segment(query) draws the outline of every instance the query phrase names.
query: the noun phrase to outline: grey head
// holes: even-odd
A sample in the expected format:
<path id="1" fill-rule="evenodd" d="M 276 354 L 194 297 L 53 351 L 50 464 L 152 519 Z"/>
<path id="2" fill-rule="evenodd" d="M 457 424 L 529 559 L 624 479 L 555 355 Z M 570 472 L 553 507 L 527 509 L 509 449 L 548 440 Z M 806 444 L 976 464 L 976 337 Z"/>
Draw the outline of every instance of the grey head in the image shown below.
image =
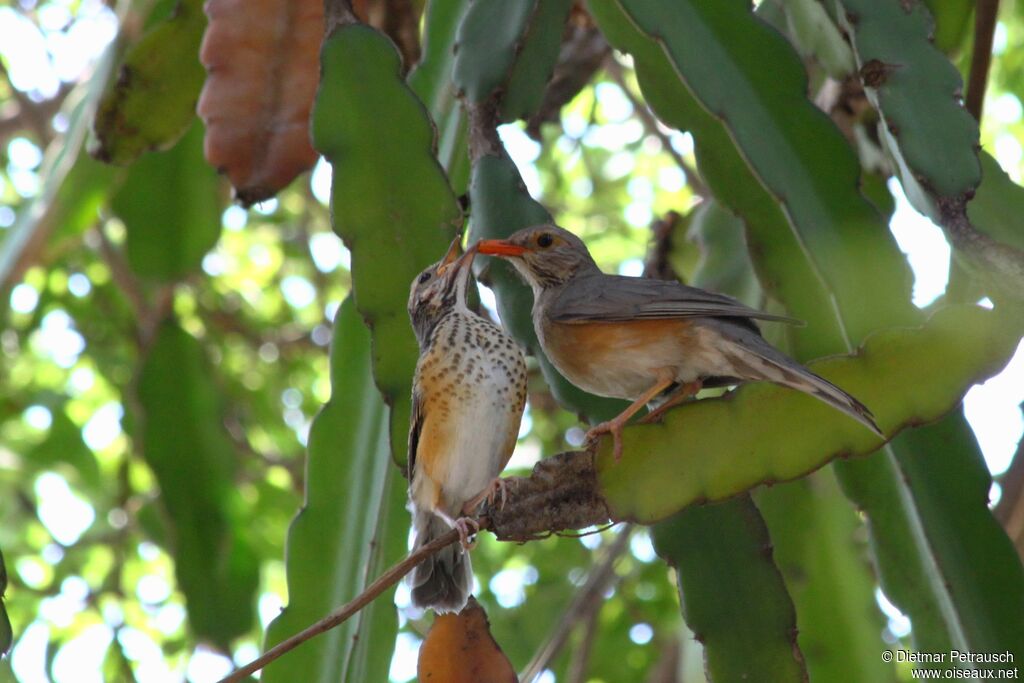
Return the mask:
<path id="1" fill-rule="evenodd" d="M 571 232 L 552 224 L 542 224 L 518 230 L 505 240 L 482 240 L 476 247 L 480 253 L 500 256 L 509 260 L 534 291 L 536 297 L 542 292 L 565 284 L 578 275 L 600 271 L 582 240 Z"/>
<path id="2" fill-rule="evenodd" d="M 476 252 L 472 249 L 462 255 L 461 235 L 454 239 L 443 259 L 424 269 L 411 283 L 408 309 L 413 328 L 421 348 L 426 344 L 435 326 L 449 313 L 454 310 L 469 311 L 466 301 L 471 271 L 471 264 Z"/>

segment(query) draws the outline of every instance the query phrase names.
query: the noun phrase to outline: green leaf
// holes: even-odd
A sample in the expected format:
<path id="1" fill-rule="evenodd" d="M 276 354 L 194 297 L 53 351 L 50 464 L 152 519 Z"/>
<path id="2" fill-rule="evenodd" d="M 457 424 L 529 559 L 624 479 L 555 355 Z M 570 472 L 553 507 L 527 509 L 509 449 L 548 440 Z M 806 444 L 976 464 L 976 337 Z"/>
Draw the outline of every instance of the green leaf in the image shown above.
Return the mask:
<path id="1" fill-rule="evenodd" d="M 688 238 L 699 243 L 701 255 L 692 279 L 692 285 L 728 294 L 752 306 L 760 305 L 761 287 L 755 276 L 744 242 L 743 223 L 713 198 L 702 202 L 691 211 Z"/>
<path id="2" fill-rule="evenodd" d="M 163 153 L 147 155 L 132 166 L 123 184 L 112 199 L 112 210 L 124 223 L 127 231 L 125 249 L 128 265 L 141 277 L 162 282 L 181 279 L 200 268 L 203 256 L 215 245 L 220 236 L 222 198 L 221 185 L 215 171 L 206 164 L 203 158 L 203 126 L 197 121 L 188 134 L 172 149 Z"/>
<path id="3" fill-rule="evenodd" d="M 567 16 L 572 5 L 572 0 L 539 0 L 528 25 L 501 100 L 500 113 L 502 122 L 528 118 L 537 111 L 541 104 L 547 84 L 550 80 L 557 62 Z M 482 1 L 476 0 L 477 5 Z M 490 0 L 499 2 L 503 0 Z"/>
<path id="4" fill-rule="evenodd" d="M 117 169 L 101 163 L 87 155 L 79 155 L 58 191 L 47 219 L 56 229 L 54 235 L 55 239 L 78 237 L 97 224 L 110 196 L 119 186 L 125 176 L 124 169 Z"/>
<path id="5" fill-rule="evenodd" d="M 747 492 L 721 505 L 684 510 L 652 528 L 657 546 L 674 545 L 679 549 L 673 557 L 659 553 L 678 569 L 677 579 L 687 625 L 696 632 L 695 637 L 703 643 L 706 666 L 714 680 L 744 680 L 754 668 L 770 671 L 772 680 L 807 680 L 803 657 L 796 640 L 796 616 L 793 601 L 771 554 L 763 551 L 772 546 L 764 520 Z M 713 199 L 707 199 L 690 211 L 688 237 L 699 244 L 701 257 L 692 275 L 692 284 L 726 293 L 756 306 L 762 294 L 743 243 L 743 227 L 740 221 Z M 712 638 L 704 634 L 720 613 L 711 614 L 711 601 L 701 596 L 724 595 L 736 596 L 726 609 L 746 625 L 742 634 L 719 627 L 711 629 Z M 713 542 L 715 551 L 706 555 L 699 548 Z M 736 576 L 735 563 L 744 561 L 743 576 Z M 745 558 L 756 557 L 752 566 Z M 697 549 L 689 547 L 695 538 Z"/>
<path id="6" fill-rule="evenodd" d="M 853 539 L 860 522 L 836 485 L 832 471 L 826 468 L 799 481 L 757 490 L 756 503 L 770 530 L 775 550 L 774 559 L 786 581 L 786 587 L 796 607 L 800 649 L 807 654 L 806 666 L 812 680 L 894 680 L 894 669 L 877 657 L 882 620 L 874 601 L 874 580 Z M 693 228 L 706 235 L 702 241 L 703 260 L 694 275 L 695 285 L 727 293 L 755 306 L 760 294 L 750 261 L 743 247 L 742 223 L 711 200 L 706 200 L 694 210 Z M 735 539 L 720 533 L 720 543 L 733 544 Z M 704 520 L 716 524 L 710 508 Z"/>
<path id="7" fill-rule="evenodd" d="M 797 641 L 796 613 L 778 569 L 773 561 L 771 541 L 761 515 L 747 495 L 721 504 L 690 508 L 676 514 L 654 527 L 654 543 L 658 554 L 676 568 L 683 611 L 688 625 L 705 648 L 705 667 L 710 679 L 718 683 L 760 680 L 779 681 L 807 681 L 807 673 Z"/>
<path id="8" fill-rule="evenodd" d="M 1012 247 L 994 240 L 983 225 L 973 225 L 967 207 L 982 179 L 982 166 L 978 159 L 979 125 L 961 103 L 963 83 L 959 72 L 931 42 L 931 15 L 923 4 L 874 3 L 867 0 L 842 0 L 844 25 L 852 39 L 865 92 L 882 118 L 880 130 L 888 152 L 893 158 L 908 198 L 915 208 L 942 225 L 952 246 L 988 285 L 994 298 L 1003 293 L 1018 299 L 1024 283 L 1024 251 L 1020 247 L 1019 227 Z"/>
<path id="9" fill-rule="evenodd" d="M 987 502 L 992 480 L 974 435 L 961 412 L 954 412 L 937 423 L 913 430 L 893 445 L 898 461 L 923 518 L 929 521 L 924 531 L 935 552 L 939 571 L 950 591 L 953 604 L 970 650 L 974 652 L 1010 652 L 1017 667 L 1024 658 L 1024 569 L 1006 532 L 983 503 Z M 1012 664 L 980 668 L 1016 668 Z"/>
<path id="10" fill-rule="evenodd" d="M 173 322 L 163 322 L 139 371 L 137 395 L 142 414 L 140 434 L 143 453 L 159 484 L 161 505 L 167 519 L 178 584 L 185 595 L 189 622 L 196 636 L 226 648 L 234 638 L 247 632 L 252 624 L 259 573 L 258 560 L 233 512 L 240 503 L 235 483 L 236 455 L 222 424 L 222 395 L 212 379 L 202 345 Z"/>
<path id="11" fill-rule="evenodd" d="M 847 42 L 819 0 L 782 0 L 789 32 L 795 39 L 797 47 L 803 57 L 815 56 L 830 77 L 841 80 L 853 73 L 855 66 L 853 55 Z"/>
<path id="12" fill-rule="evenodd" d="M 595 420 L 609 419 L 620 412 L 625 405 L 620 401 L 596 397 L 582 391 L 563 378 L 545 356 L 536 337 L 531 315 L 533 300 L 532 292 L 516 273 L 511 265 L 499 259 L 480 257 L 476 262 L 480 279 L 495 291 L 499 315 L 503 325 L 515 339 L 537 358 L 547 383 L 556 399 L 566 408 Z M 544 207 L 530 197 L 514 164 L 508 157 L 484 154 L 473 165 L 470 190 L 472 213 L 470 240 L 504 238 L 521 228 L 552 221 L 551 216 Z"/>
<path id="13" fill-rule="evenodd" d="M 99 208 L 119 174 L 108 167 L 80 154 L 84 146 L 93 111 L 102 92 L 102 80 L 114 64 L 114 50 L 110 46 L 96 65 L 92 80 L 78 87 L 68 100 L 74 103 L 65 109 L 68 115 L 68 130 L 64 135 L 55 139 L 47 149 L 39 174 L 42 184 L 40 191 L 20 209 L 18 217 L 0 246 L 0 285 L 12 284 L 31 263 L 35 262 L 39 251 L 48 243 L 51 233 L 58 231 L 63 235 L 78 233 L 97 219 Z"/>
<path id="14" fill-rule="evenodd" d="M 406 498 L 405 482 L 388 456 L 387 409 L 374 385 L 371 369 L 371 339 L 350 297 L 338 311 L 331 353 L 332 396 L 311 425 L 308 448 L 305 503 L 290 527 L 287 544 L 288 605 L 267 629 L 266 648 L 301 630 L 357 595 L 405 550 L 409 519 L 403 508 Z M 398 623 L 391 590 L 343 625 L 313 639 L 266 667 L 261 680 L 266 682 L 287 681 L 321 682 L 386 680 Z"/>
<path id="15" fill-rule="evenodd" d="M 963 85 L 959 72 L 931 41 L 932 18 L 926 6 L 919 2 L 903 4 L 868 0 L 839 0 L 844 8 L 844 27 L 851 36 L 862 82 L 869 98 L 882 117 L 890 150 L 897 159 L 902 183 L 915 207 L 924 213 L 938 215 L 934 200 L 938 196 L 953 197 L 971 193 L 981 180 L 981 170 L 977 158 L 978 124 L 958 101 Z"/>
<path id="16" fill-rule="evenodd" d="M 699 170 L 719 201 L 739 216 L 745 225 L 747 246 L 762 286 L 771 296 L 783 302 L 792 315 L 809 322 L 814 334 L 793 335 L 794 350 L 802 357 L 811 358 L 833 353 L 846 348 L 846 339 L 828 286 L 820 274 L 820 268 L 801 243 L 775 199 L 761 184 L 738 151 L 722 122 L 707 112 L 688 91 L 664 53 L 655 42 L 638 31 L 615 2 L 592 2 L 589 7 L 612 46 L 633 56 L 639 84 L 648 103 L 661 120 L 667 124 L 692 133 Z"/>
<path id="17" fill-rule="evenodd" d="M 423 47 L 421 59 L 409 73 L 407 79 L 412 89 L 428 108 L 436 121 L 439 117 L 439 113 L 448 109 L 451 102 L 455 101 L 454 85 L 449 80 L 456 53 L 450 48 L 471 0 L 451 0 L 445 1 L 433 0 L 427 4 L 425 13 Z"/>
<path id="18" fill-rule="evenodd" d="M 755 500 L 771 532 L 775 562 L 782 573 L 796 609 L 800 650 L 808 654 L 806 665 L 812 680 L 894 680 L 896 670 L 878 657 L 879 637 L 883 624 L 874 599 L 874 580 L 853 538 L 860 522 L 837 486 L 832 471 L 826 468 L 802 480 L 758 490 Z M 691 232 L 702 234 L 702 259 L 692 281 L 695 285 L 733 295 L 755 306 L 761 295 L 749 257 L 743 247 L 743 225 L 713 200 L 706 200 L 693 211 Z M 712 527 L 707 533 L 714 533 L 717 506 L 710 507 L 702 519 Z M 736 544 L 736 538 L 719 532 L 720 544 Z M 731 568 L 725 564 L 720 570 L 727 573 Z M 750 494 L 741 494 L 738 500 L 748 499 Z"/>
<path id="19" fill-rule="evenodd" d="M 119 638 L 112 638 L 103 661 L 102 671 L 103 679 L 110 681 L 114 680 L 135 683 L 136 679 L 132 670 L 131 661 L 126 654 Z"/>
<path id="20" fill-rule="evenodd" d="M 1010 178 L 991 155 L 984 151 L 979 154 L 982 167 L 982 181 L 974 197 L 967 205 L 968 216 L 973 225 L 991 237 L 998 241 L 1024 251 L 1024 189 Z"/>
<path id="21" fill-rule="evenodd" d="M 517 2 L 506 2 L 502 0 L 473 0 L 459 28 L 455 44 L 456 54 L 452 79 L 459 92 L 467 97 L 470 102 L 479 103 L 489 98 L 507 82 L 531 18 L 538 10 L 541 0 L 528 0 Z"/>
<path id="22" fill-rule="evenodd" d="M 437 128 L 437 158 L 448 174 L 454 193 L 462 195 L 468 187 L 469 162 L 467 152 L 468 138 L 465 116 L 450 76 L 455 58 L 452 46 L 457 29 L 471 0 L 436 0 L 428 3 L 426 8 L 423 36 L 423 54 L 420 61 L 409 74 L 407 80 L 413 91 L 426 105 Z"/>
<path id="23" fill-rule="evenodd" d="M 950 54 L 957 52 L 962 45 L 973 24 L 971 18 L 976 3 L 972 0 L 924 0 L 934 19 L 934 27 L 932 33 L 934 44 L 945 53 Z"/>
<path id="24" fill-rule="evenodd" d="M 481 103 L 493 96 L 498 96 L 501 120 L 507 121 L 528 117 L 538 109 L 557 60 L 565 22 L 572 0 L 524 0 L 516 3 L 503 0 L 473 0 L 458 31 L 453 80 L 458 89 L 473 103 Z"/>
<path id="25" fill-rule="evenodd" d="M 719 198 L 742 217 L 747 227 L 747 242 L 763 287 L 793 314 L 809 322 L 807 327 L 788 331 L 797 358 L 806 359 L 847 350 L 876 324 L 899 322 L 901 308 L 909 321 L 917 316 L 908 308 L 910 279 L 905 266 L 891 257 L 891 241 L 879 237 L 870 248 L 886 255 L 882 259 L 864 255 L 873 264 L 872 273 L 887 272 L 888 291 L 870 304 L 887 304 L 885 314 L 873 321 L 863 299 L 852 317 L 847 305 L 862 295 L 856 280 L 830 280 L 824 276 L 828 269 L 818 252 L 822 249 L 835 251 L 832 258 L 844 258 L 845 246 L 856 240 L 841 223 L 816 226 L 825 240 L 806 242 L 798 228 L 790 232 L 787 218 L 752 176 L 722 124 L 697 105 L 665 54 L 652 39 L 637 31 L 615 3 L 590 3 L 591 10 L 613 45 L 634 54 L 639 82 L 656 113 L 670 124 L 694 132 L 696 153 L 702 175 Z M 936 570 L 936 558 L 923 533 L 920 516 L 890 448 L 877 457 L 835 464 L 843 490 L 865 514 L 883 586 L 895 603 L 913 619 L 915 642 L 921 651 L 942 651 L 954 645 L 943 617 L 951 614 L 951 597 Z M 861 263 L 854 253 L 847 266 L 851 273 Z M 829 194 L 821 194 L 819 203 L 829 204 Z M 834 289 L 850 288 L 841 299 Z M 743 14 L 747 8 L 732 6 L 734 13 Z M 748 39 L 735 39 L 734 43 L 747 45 Z M 876 233 L 861 231 L 861 239 Z M 962 638 L 956 644 L 967 647 Z"/>
<path id="26" fill-rule="evenodd" d="M 639 29 L 662 48 L 672 66 L 702 106 L 722 120 L 755 174 L 782 206 L 801 242 L 814 260 L 818 275 L 827 285 L 843 313 L 847 336 L 856 344 L 870 331 L 913 321 L 915 315 L 909 296 L 910 273 L 904 258 L 876 209 L 857 192 L 860 169 L 855 155 L 831 121 L 806 98 L 807 80 L 800 60 L 784 38 L 755 18 L 745 0 L 681 0 L 669 3 L 619 0 L 620 4 Z M 863 263 L 872 262 L 872 278 L 863 277 Z"/>
<path id="27" fill-rule="evenodd" d="M 837 485 L 833 469 L 825 468 L 810 476 L 796 481 L 758 490 L 754 498 L 770 529 L 775 558 L 797 609 L 798 643 L 807 656 L 807 666 L 811 681 L 895 681 L 895 666 L 884 663 L 880 655 L 881 642 L 879 636 L 885 623 L 877 607 L 874 594 L 876 582 L 865 557 L 859 518 Z"/>
<path id="28" fill-rule="evenodd" d="M 195 109 L 205 72 L 197 57 L 206 23 L 202 0 L 180 0 L 170 16 L 150 30 L 127 52 L 115 78 L 110 79 L 96 115 L 94 129 L 97 141 L 89 150 L 92 155 L 105 162 L 121 165 L 129 164 L 146 151 L 167 149 L 183 136 L 195 118 Z"/>
<path id="29" fill-rule="evenodd" d="M 693 503 L 722 500 L 759 484 L 794 479 L 815 470 L 836 457 L 867 454 L 878 448 L 878 438 L 854 420 L 804 393 L 760 382 L 742 387 L 724 398 L 700 400 L 670 413 L 663 424 L 633 426 L 624 430 L 623 441 L 627 456 L 616 464 L 606 439 L 597 455 L 598 482 L 615 518 L 644 522 L 657 521 Z M 881 428 L 890 436 L 906 426 L 936 420 L 957 404 L 970 384 L 997 372 L 1010 357 L 1020 337 L 1019 322 L 1008 322 L 994 312 L 976 306 L 952 306 L 936 313 L 923 328 L 896 328 L 873 334 L 856 356 L 830 358 L 811 363 L 810 368 L 870 404 Z M 682 441 L 687 445 L 681 453 L 678 444 Z"/>
<path id="30" fill-rule="evenodd" d="M 407 432 L 410 414 L 411 380 L 419 352 L 405 311 L 410 282 L 424 267 L 440 259 L 462 221 L 460 209 L 433 152 L 435 133 L 424 107 L 401 77 L 401 58 L 389 38 L 362 24 L 342 26 L 326 39 L 321 51 L 322 76 L 313 114 L 313 145 L 327 157 L 333 167 L 332 200 L 334 230 L 341 236 L 352 253 L 352 275 L 357 308 L 372 329 L 374 369 L 377 384 L 391 408 L 391 446 L 394 459 L 401 466 L 406 462 Z"/>
<path id="31" fill-rule="evenodd" d="M 966 648 L 966 642 L 962 637 L 954 641 L 948 617 L 957 618 L 950 612 L 951 604 L 949 588 L 936 585 L 942 580 L 936 569 L 936 559 L 922 529 L 924 523 L 902 475 L 892 449 L 887 447 L 886 457 L 836 462 L 834 467 L 844 493 L 857 508 L 864 512 L 879 582 L 886 595 L 912 622 L 912 636 L 915 649 L 924 652 L 947 652 L 957 644 Z M 957 457 L 955 453 L 942 453 L 943 457 Z"/>

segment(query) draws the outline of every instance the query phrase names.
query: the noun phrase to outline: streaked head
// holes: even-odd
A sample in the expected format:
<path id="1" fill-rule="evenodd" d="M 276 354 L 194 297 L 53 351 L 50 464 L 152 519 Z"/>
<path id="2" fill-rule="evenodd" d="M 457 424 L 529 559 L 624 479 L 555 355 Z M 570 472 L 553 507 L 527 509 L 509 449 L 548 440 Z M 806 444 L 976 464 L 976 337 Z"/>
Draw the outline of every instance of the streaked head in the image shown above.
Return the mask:
<path id="1" fill-rule="evenodd" d="M 536 292 L 563 284 L 579 273 L 599 269 L 582 240 L 572 233 L 552 224 L 542 224 L 517 231 L 505 240 L 481 240 L 476 247 L 480 253 L 494 255 L 508 259 Z"/>
<path id="2" fill-rule="evenodd" d="M 460 236 L 454 239 L 443 259 L 425 269 L 412 281 L 408 305 L 408 309 L 414 330 L 421 344 L 425 342 L 434 326 L 449 310 L 456 307 L 467 308 L 466 302 L 471 266 L 476 250 L 472 249 L 462 255 Z"/>

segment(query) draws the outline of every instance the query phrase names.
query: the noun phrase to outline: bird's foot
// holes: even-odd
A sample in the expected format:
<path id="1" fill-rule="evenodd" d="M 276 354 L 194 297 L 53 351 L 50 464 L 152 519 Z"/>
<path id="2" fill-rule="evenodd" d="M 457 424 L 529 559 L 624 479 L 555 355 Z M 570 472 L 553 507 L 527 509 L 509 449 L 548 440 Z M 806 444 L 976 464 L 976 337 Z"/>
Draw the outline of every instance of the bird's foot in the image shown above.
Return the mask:
<path id="1" fill-rule="evenodd" d="M 613 441 L 613 455 L 616 462 L 620 462 L 623 450 L 621 433 L 624 423 L 616 419 L 600 423 L 589 430 L 585 436 L 585 443 L 588 448 L 600 438 L 603 434 L 611 434 Z"/>
<path id="2" fill-rule="evenodd" d="M 476 520 L 468 517 L 461 517 L 454 521 L 454 528 L 458 531 L 461 545 L 464 551 L 471 551 L 477 543 L 470 538 L 479 532 L 480 526 Z"/>
<path id="3" fill-rule="evenodd" d="M 504 508 L 507 501 L 508 491 L 507 492 L 508 485 L 506 480 L 500 477 L 495 477 L 479 494 L 463 505 L 462 511 L 464 515 L 471 515 L 475 513 L 477 509 L 484 500 L 488 501 L 489 506 L 493 507 L 497 504 L 499 510 Z"/>
<path id="4" fill-rule="evenodd" d="M 697 394 L 702 388 L 702 381 L 698 379 L 694 381 L 686 383 L 677 388 L 672 394 L 665 399 L 663 403 L 638 421 L 642 424 L 649 424 L 657 422 L 663 419 L 665 413 L 672 408 L 680 404 L 689 398 Z"/>
<path id="5" fill-rule="evenodd" d="M 454 519 L 448 515 L 438 510 L 434 512 L 443 519 L 449 526 L 458 531 L 461 546 L 466 551 L 472 550 L 476 543 L 470 538 L 480 531 L 480 525 L 475 519 L 465 516 Z"/>
<path id="6" fill-rule="evenodd" d="M 616 462 L 620 462 L 623 450 L 622 439 L 622 430 L 633 415 L 649 402 L 668 388 L 674 381 L 674 372 L 669 368 L 662 368 L 657 371 L 657 381 L 648 389 L 633 401 L 631 405 L 613 419 L 599 424 L 589 430 L 585 438 L 588 449 L 600 435 L 610 433 L 613 438 L 613 454 Z"/>

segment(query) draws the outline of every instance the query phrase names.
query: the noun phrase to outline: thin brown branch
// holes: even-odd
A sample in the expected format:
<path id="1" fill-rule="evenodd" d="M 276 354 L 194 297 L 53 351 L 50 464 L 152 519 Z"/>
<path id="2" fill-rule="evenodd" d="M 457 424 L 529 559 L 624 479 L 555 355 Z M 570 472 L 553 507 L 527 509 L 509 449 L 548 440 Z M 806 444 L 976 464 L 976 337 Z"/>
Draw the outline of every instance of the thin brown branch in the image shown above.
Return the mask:
<path id="1" fill-rule="evenodd" d="M 984 97 L 986 89 L 991 60 L 994 33 L 998 16 L 999 0 L 978 0 L 975 13 L 975 28 L 974 43 L 968 82 L 965 105 L 966 109 L 980 122 L 983 110 Z"/>
<path id="2" fill-rule="evenodd" d="M 1024 290 L 1024 252 L 1012 246 L 999 242 L 974 227 L 967 213 L 967 196 L 953 197 L 936 196 L 939 210 L 939 220 L 954 248 L 967 257 L 973 268 L 990 286 L 993 292 L 992 297 L 998 303 L 996 292 L 1017 301 Z"/>
<path id="3" fill-rule="evenodd" d="M 552 77 L 546 87 L 541 104 L 527 122 L 526 133 L 534 139 L 541 142 L 541 125 L 558 121 L 564 105 L 571 101 L 592 79 L 594 75 L 611 53 L 611 49 L 601 32 L 595 26 L 573 23 L 571 16 Z"/>
<path id="4" fill-rule="evenodd" d="M 55 135 L 50 120 L 59 108 L 65 98 L 72 88 L 70 85 L 62 85 L 55 97 L 41 102 L 35 102 L 15 86 L 5 65 L 0 60 L 0 75 L 4 79 L 13 98 L 17 102 L 19 109 L 18 114 L 24 124 L 31 128 L 36 135 L 40 146 L 44 148 L 51 142 Z"/>
<path id="5" fill-rule="evenodd" d="M 614 576 L 614 566 L 617 560 L 626 550 L 633 526 L 625 524 L 600 563 L 593 568 L 586 581 L 563 614 L 563 616 L 541 648 L 534 656 L 520 676 L 521 683 L 530 683 L 546 669 L 564 646 L 576 624 L 600 601 L 604 592 Z"/>
<path id="6" fill-rule="evenodd" d="M 675 230 L 682 216 L 678 212 L 669 211 L 664 217 L 652 223 L 653 242 L 649 251 L 645 264 L 643 276 L 647 278 L 666 280 L 675 280 L 679 278 L 669 259 L 672 249 Z"/>
<path id="7" fill-rule="evenodd" d="M 606 61 L 608 72 L 632 104 L 635 111 L 648 133 L 654 135 L 661 143 L 663 148 L 672 158 L 685 175 L 687 183 L 694 193 L 705 197 L 709 195 L 709 191 L 695 168 L 689 164 L 686 160 L 672 145 L 670 137 L 660 128 L 656 117 L 644 102 L 632 90 L 626 81 L 624 71 L 621 65 L 612 58 Z"/>
<path id="8" fill-rule="evenodd" d="M 510 498 L 501 509 L 490 509 L 479 520 L 480 528 L 492 531 L 499 540 L 525 541 L 545 536 L 564 529 L 578 529 L 605 522 L 609 519 L 608 510 L 598 492 L 593 453 L 589 451 L 569 451 L 544 459 L 536 465 L 530 477 L 508 478 Z M 357 597 L 299 633 L 276 645 L 261 656 L 223 679 L 220 683 L 239 681 L 306 641 L 341 624 L 398 581 L 422 561 L 458 539 L 458 533 L 453 530 L 419 549 L 389 569 L 371 584 Z M 619 555 L 625 547 L 628 526 L 620 535 L 609 554 Z M 604 585 L 603 581 L 596 591 L 599 597 Z M 610 565 L 603 575 L 610 576 Z"/>
<path id="9" fill-rule="evenodd" d="M 233 683 L 244 680 L 248 676 L 305 642 L 316 636 L 340 625 L 401 579 L 423 561 L 459 539 L 458 531 L 453 529 L 420 548 L 386 571 L 355 598 L 307 628 L 276 645 L 256 659 L 223 678 L 219 683 Z M 489 525 L 487 518 L 479 518 L 480 529 L 486 529 Z"/>
<path id="10" fill-rule="evenodd" d="M 469 154 L 472 164 L 484 156 L 504 157 L 508 155 L 497 133 L 498 118 L 498 104 L 495 96 L 478 103 L 464 101 L 464 105 L 469 122 Z"/>
<path id="11" fill-rule="evenodd" d="M 994 511 L 996 518 L 1000 521 L 1017 550 L 1018 554 L 1024 559 L 1024 438 L 1018 445 L 1016 453 L 1008 469 L 1001 477 L 999 481 L 1001 488 L 1001 497 Z"/>
<path id="12" fill-rule="evenodd" d="M 111 272 L 112 279 L 131 304 L 137 319 L 137 339 L 140 347 L 146 347 L 154 337 L 158 327 L 172 311 L 175 289 L 173 284 L 163 284 L 148 292 L 139 279 L 132 271 L 120 250 L 113 243 L 103 229 L 99 228 L 95 231 L 98 236 L 98 251 Z"/>
<path id="13" fill-rule="evenodd" d="M 223 420 L 225 430 L 238 452 L 250 459 L 255 460 L 263 464 L 264 468 L 247 476 L 243 475 L 243 480 L 247 481 L 266 476 L 265 469 L 271 467 L 281 467 L 288 472 L 292 480 L 294 489 L 299 495 L 303 494 L 305 473 L 303 459 L 296 457 L 288 457 L 280 453 L 270 453 L 259 450 L 253 446 L 248 437 L 246 428 L 238 414 L 233 412 L 226 414 Z"/>
<path id="14" fill-rule="evenodd" d="M 402 55 L 403 74 L 409 71 L 420 59 L 421 49 L 419 37 L 420 11 L 411 0 L 359 0 L 353 4 L 356 14 L 367 23 L 388 35 L 396 45 Z"/>
<path id="15" fill-rule="evenodd" d="M 650 671 L 645 683 L 679 683 L 680 679 L 679 673 L 681 656 L 681 644 L 677 635 L 673 633 L 660 648 L 661 654 L 658 661 Z"/>
<path id="16" fill-rule="evenodd" d="M 320 348 L 313 342 L 311 334 L 302 329 L 297 325 L 289 325 L 265 331 L 255 329 L 244 317 L 243 313 L 237 310 L 229 310 L 225 308 L 211 308 L 201 307 L 198 312 L 203 321 L 222 333 L 240 335 L 253 349 L 259 349 L 263 344 L 270 343 L 283 350 L 292 347 L 307 350 L 316 350 Z"/>
<path id="17" fill-rule="evenodd" d="M 567 683 L 587 683 L 590 657 L 598 629 L 598 619 L 603 603 L 599 601 L 592 601 L 588 609 L 581 619 L 582 638 L 578 646 L 572 651 L 566 678 Z"/>
<path id="18" fill-rule="evenodd" d="M 0 146 L 5 146 L 8 139 L 23 130 L 30 129 L 39 136 L 39 145 L 45 147 L 54 137 L 54 131 L 50 123 L 52 119 L 60 110 L 68 94 L 73 90 L 73 86 L 69 84 L 63 84 L 58 91 L 52 98 L 36 103 L 27 98 L 15 98 L 17 106 L 16 110 L 0 119 Z M 44 124 L 46 128 L 40 129 L 40 121 Z M 11 84 L 12 94 L 15 88 Z"/>
<path id="19" fill-rule="evenodd" d="M 110 271 L 112 279 L 129 302 L 139 320 L 143 319 L 148 308 L 148 304 L 142 290 L 141 284 L 129 267 L 126 260 L 102 227 L 95 230 L 100 255 Z"/>

